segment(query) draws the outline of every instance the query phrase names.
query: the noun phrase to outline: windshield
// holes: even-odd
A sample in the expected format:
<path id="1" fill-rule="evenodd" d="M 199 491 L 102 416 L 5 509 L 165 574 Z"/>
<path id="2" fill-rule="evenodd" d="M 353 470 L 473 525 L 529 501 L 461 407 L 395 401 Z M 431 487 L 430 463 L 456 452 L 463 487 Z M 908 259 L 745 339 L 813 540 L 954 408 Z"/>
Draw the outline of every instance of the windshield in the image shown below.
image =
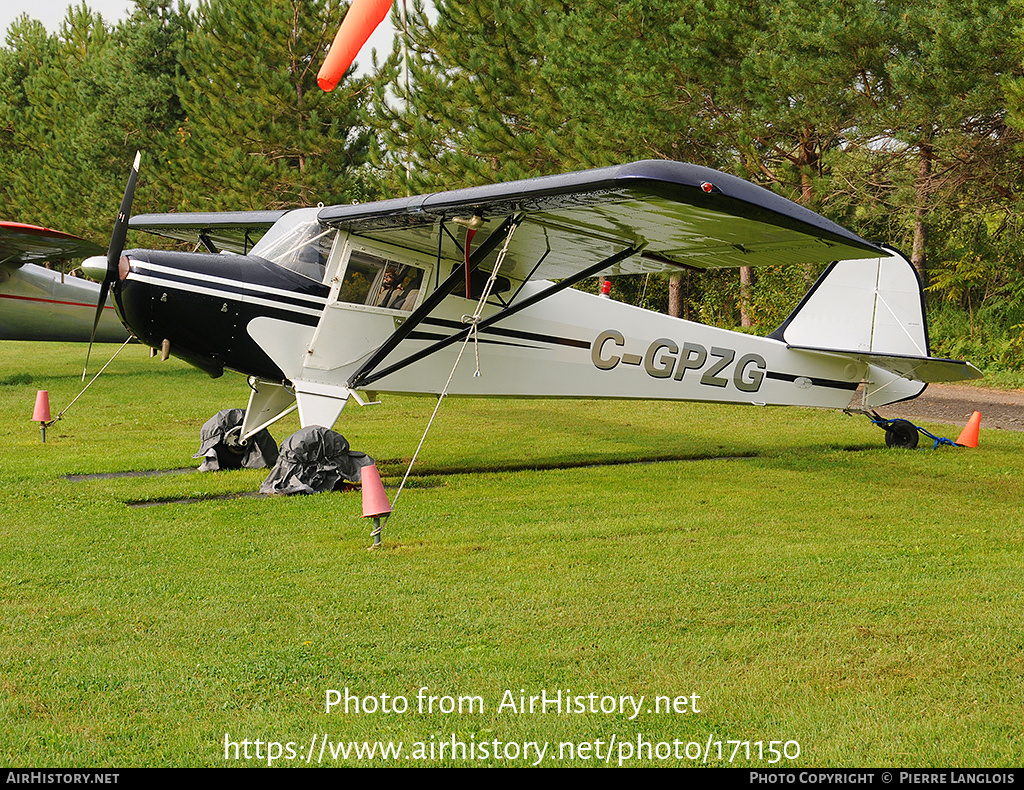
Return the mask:
<path id="1" fill-rule="evenodd" d="M 261 257 L 318 282 L 322 282 L 326 265 L 336 233 L 336 229 L 323 227 L 317 220 L 318 207 L 290 212 L 273 226 L 252 249 L 251 254 Z"/>

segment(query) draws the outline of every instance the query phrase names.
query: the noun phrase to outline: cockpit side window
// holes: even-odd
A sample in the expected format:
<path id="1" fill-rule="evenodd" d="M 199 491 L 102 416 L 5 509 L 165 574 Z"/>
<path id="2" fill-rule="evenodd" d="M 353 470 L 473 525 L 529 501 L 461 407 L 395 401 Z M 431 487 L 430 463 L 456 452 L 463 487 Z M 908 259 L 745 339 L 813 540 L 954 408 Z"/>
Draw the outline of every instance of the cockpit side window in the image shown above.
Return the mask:
<path id="1" fill-rule="evenodd" d="M 288 269 L 318 282 L 323 280 L 326 265 L 337 231 L 332 228 L 325 228 L 314 218 L 306 221 L 302 221 L 280 228 L 276 227 L 259 241 L 252 251 L 253 255 L 269 260 Z"/>
<path id="2" fill-rule="evenodd" d="M 415 308 L 425 273 L 423 269 L 411 265 L 401 264 L 358 250 L 352 250 L 337 301 L 410 312 Z"/>

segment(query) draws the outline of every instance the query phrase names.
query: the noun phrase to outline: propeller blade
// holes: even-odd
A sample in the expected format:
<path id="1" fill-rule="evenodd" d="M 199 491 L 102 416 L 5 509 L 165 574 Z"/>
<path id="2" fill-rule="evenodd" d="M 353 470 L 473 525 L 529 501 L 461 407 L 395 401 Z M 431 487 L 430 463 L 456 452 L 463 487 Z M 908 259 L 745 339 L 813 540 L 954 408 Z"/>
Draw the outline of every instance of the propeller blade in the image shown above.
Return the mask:
<path id="1" fill-rule="evenodd" d="M 128 222 L 130 215 L 138 176 L 141 157 L 141 152 L 137 152 L 128 180 L 117 218 L 113 229 L 107 257 L 108 270 L 107 275 L 108 279 L 116 277 L 118 261 L 123 250 L 128 228 Z"/>
<path id="2" fill-rule="evenodd" d="M 141 157 L 141 152 L 137 152 L 128 179 L 117 218 L 114 224 L 108 249 L 106 274 L 102 282 L 83 374 L 83 382 L 85 379 L 92 346 L 94 342 L 108 293 L 112 284 L 118 278 L 118 262 L 124 247 L 139 170 Z"/>
<path id="3" fill-rule="evenodd" d="M 109 289 L 109 284 L 107 279 L 105 278 L 101 285 L 100 290 L 99 298 L 95 315 L 93 328 L 87 352 L 87 356 L 83 370 L 82 382 L 86 378 L 88 366 L 91 354 L 91 350 L 102 314 Z"/>

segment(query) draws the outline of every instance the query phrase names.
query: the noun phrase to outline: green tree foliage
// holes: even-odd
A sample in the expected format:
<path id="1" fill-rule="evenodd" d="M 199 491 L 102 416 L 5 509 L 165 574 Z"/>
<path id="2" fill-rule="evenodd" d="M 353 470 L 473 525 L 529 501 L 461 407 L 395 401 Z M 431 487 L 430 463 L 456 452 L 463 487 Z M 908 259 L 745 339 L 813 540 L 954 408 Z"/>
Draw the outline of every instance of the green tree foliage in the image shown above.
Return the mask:
<path id="1" fill-rule="evenodd" d="M 366 158 L 368 135 L 358 124 L 357 105 L 366 81 L 347 76 L 332 93 L 323 93 L 316 84 L 316 73 L 345 9 L 341 1 L 285 0 L 251 3 L 240 0 L 203 0 L 195 11 L 194 28 L 182 57 L 177 88 L 186 119 L 168 133 L 159 180 L 165 194 L 171 196 L 164 208 L 208 210 L 282 208 L 367 198 L 366 189 L 357 171 Z"/>
<path id="2" fill-rule="evenodd" d="M 498 4 L 443 1 L 433 25 L 421 11 L 410 19 L 410 85 L 394 103 L 378 93 L 379 117 L 386 118 L 386 149 L 409 161 L 414 171 L 410 188 L 455 186 L 650 157 L 682 159 L 725 169 L 765 185 L 865 234 L 905 249 L 924 273 L 929 255 L 937 292 L 966 298 L 954 282 L 1006 296 L 1015 286 L 998 287 L 978 274 L 977 258 L 995 255 L 1013 283 L 1024 280 L 1014 234 L 1020 173 L 1016 149 L 1020 133 L 1006 121 L 1006 91 L 1021 70 L 1018 27 L 1022 5 L 970 0 L 838 0 L 706 0 L 670 2 L 647 0 L 579 0 L 571 5 L 541 0 L 509 9 Z M 760 273 L 744 294 L 734 274 L 702 274 L 690 292 L 704 314 L 738 320 L 740 309 L 755 323 L 775 322 L 782 302 L 793 302 L 817 272 L 807 271 L 799 278 Z M 397 76 L 397 54 L 385 64 L 384 75 Z"/>
<path id="3" fill-rule="evenodd" d="M 857 133 L 851 141 L 857 148 L 835 164 L 852 186 L 849 194 L 863 206 L 876 208 L 873 218 L 862 208 L 862 214 L 891 241 L 908 250 L 923 277 L 927 277 L 928 259 L 939 265 L 959 243 L 945 235 L 931 235 L 944 226 L 952 231 L 959 224 L 990 223 L 986 215 L 1003 210 L 999 207 L 1018 188 L 1020 169 L 1013 152 L 1020 135 L 1006 123 L 1005 79 L 1021 71 L 1019 49 L 1009 45 L 1020 16 L 1019 7 L 982 0 L 892 0 L 880 5 L 885 47 L 874 47 L 875 58 L 858 85 L 862 102 Z"/>
<path id="4" fill-rule="evenodd" d="M 407 21 L 407 59 L 397 36 L 394 53 L 381 65 L 372 99 L 370 120 L 379 139 L 375 162 L 380 167 L 388 192 L 401 194 L 523 178 L 573 169 L 572 149 L 566 140 L 576 126 L 563 113 L 558 95 L 542 74 L 549 18 L 564 12 L 565 4 L 559 0 L 528 0 L 513 4 L 487 0 L 443 0 L 437 4 L 437 18 L 432 21 L 422 0 L 414 0 Z"/>
<path id="5" fill-rule="evenodd" d="M 151 147 L 162 129 L 179 113 L 172 83 L 176 43 L 185 35 L 184 17 L 171 9 L 167 0 L 140 0 L 131 19 L 114 29 L 84 4 L 70 8 L 60 31 L 51 37 L 39 23 L 23 17 L 8 30 L 7 48 L 0 52 L 0 135 L 3 141 L 0 159 L 5 177 L 1 186 L 9 215 L 21 220 L 59 227 L 98 239 L 109 234 L 134 152 Z"/>
<path id="6" fill-rule="evenodd" d="M 489 183 L 647 158 L 681 159 L 734 172 L 792 198 L 872 239 L 887 241 L 912 255 L 942 308 L 938 346 L 951 350 L 953 335 L 1005 339 L 998 364 L 1008 364 L 1024 326 L 1024 262 L 1021 155 L 1024 114 L 1024 0 L 659 0 L 526 0 L 512 4 L 481 0 L 412 0 L 405 32 L 372 80 L 347 77 L 331 95 L 317 89 L 314 77 L 345 8 L 344 2 L 202 0 L 194 12 L 165 0 L 140 0 L 127 22 L 111 28 L 83 3 L 73 8 L 56 36 L 24 17 L 12 25 L 0 55 L 0 189 L 10 217 L 105 236 L 135 148 L 146 151 L 140 210 L 265 208 L 328 203 Z M 746 317 L 760 332 L 774 327 L 817 272 L 761 271 L 742 287 L 735 272 L 687 273 L 669 284 L 643 278 L 615 283 L 620 297 L 665 310 L 670 293 L 683 295 L 682 314 L 731 325 Z"/>
<path id="7" fill-rule="evenodd" d="M 640 0 L 581 0 L 562 21 L 558 40 L 562 42 L 553 58 L 560 72 L 570 77 L 559 90 L 574 113 L 593 120 L 593 126 L 609 125 L 621 137 L 634 139 L 632 148 L 617 142 L 622 154 L 675 158 L 728 169 L 784 192 L 803 203 L 813 204 L 812 179 L 820 174 L 823 153 L 841 143 L 843 130 L 850 125 L 849 100 L 829 87 L 850 82 L 854 68 L 841 40 L 848 18 L 839 6 L 818 7 L 812 12 L 797 0 L 770 3 L 759 0 L 705 0 L 693 3 Z"/>
<path id="8" fill-rule="evenodd" d="M 681 159 L 732 171 L 824 213 L 830 213 L 826 192 L 820 188 L 826 153 L 844 144 L 846 131 L 853 125 L 853 98 L 833 86 L 853 84 L 861 54 L 849 46 L 855 24 L 864 24 L 848 3 L 826 5 L 802 0 L 769 3 L 761 0 L 704 0 L 698 3 L 600 0 L 586 0 L 576 5 L 562 27 L 561 40 L 573 43 L 562 51 L 561 70 L 572 75 L 563 94 L 578 114 L 590 106 L 601 121 L 613 120 L 618 133 L 639 133 L 645 154 Z M 762 285 L 753 271 L 744 268 L 738 273 L 706 273 L 697 278 L 698 288 L 687 288 L 702 314 L 749 326 L 776 315 L 777 310 L 764 311 L 767 284 L 789 283 L 792 278 L 769 277 Z M 808 270 L 795 280 L 804 291 L 817 272 Z M 586 26 L 586 19 L 600 20 L 596 26 Z M 599 28 L 599 39 L 588 31 Z"/>

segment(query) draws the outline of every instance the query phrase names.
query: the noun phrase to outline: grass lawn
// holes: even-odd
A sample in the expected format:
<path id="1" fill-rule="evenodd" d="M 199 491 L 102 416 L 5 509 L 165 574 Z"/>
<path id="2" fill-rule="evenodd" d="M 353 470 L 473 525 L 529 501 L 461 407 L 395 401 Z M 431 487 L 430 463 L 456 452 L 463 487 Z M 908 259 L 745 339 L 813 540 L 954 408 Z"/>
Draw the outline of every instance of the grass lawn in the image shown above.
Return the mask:
<path id="1" fill-rule="evenodd" d="M 0 344 L 0 534 L 0 635 L 0 765 L 41 767 L 283 765 L 584 765 L 905 766 L 1021 766 L 1024 752 L 1024 538 L 1023 434 L 982 430 L 979 449 L 891 450 L 868 420 L 832 412 L 666 403 L 446 400 L 384 535 L 384 551 L 372 552 L 358 492 L 287 498 L 231 497 L 257 491 L 265 471 L 68 480 L 67 475 L 192 467 L 201 424 L 219 408 L 244 407 L 248 389 L 239 375 L 212 380 L 180 363 L 149 360 L 145 349 L 130 346 L 41 442 L 31 416 L 36 390 L 48 389 L 54 415 L 78 393 L 85 346 L 5 343 Z M 386 397 L 383 407 L 348 406 L 335 428 L 377 461 L 392 497 L 435 404 L 429 399 Z M 401 744 L 401 756 L 355 754 L 378 743 Z M 291 417 L 272 431 L 278 443 L 299 426 Z M 115 348 L 101 347 L 93 355 L 96 370 Z M 955 438 L 948 425 L 928 429 Z"/>

